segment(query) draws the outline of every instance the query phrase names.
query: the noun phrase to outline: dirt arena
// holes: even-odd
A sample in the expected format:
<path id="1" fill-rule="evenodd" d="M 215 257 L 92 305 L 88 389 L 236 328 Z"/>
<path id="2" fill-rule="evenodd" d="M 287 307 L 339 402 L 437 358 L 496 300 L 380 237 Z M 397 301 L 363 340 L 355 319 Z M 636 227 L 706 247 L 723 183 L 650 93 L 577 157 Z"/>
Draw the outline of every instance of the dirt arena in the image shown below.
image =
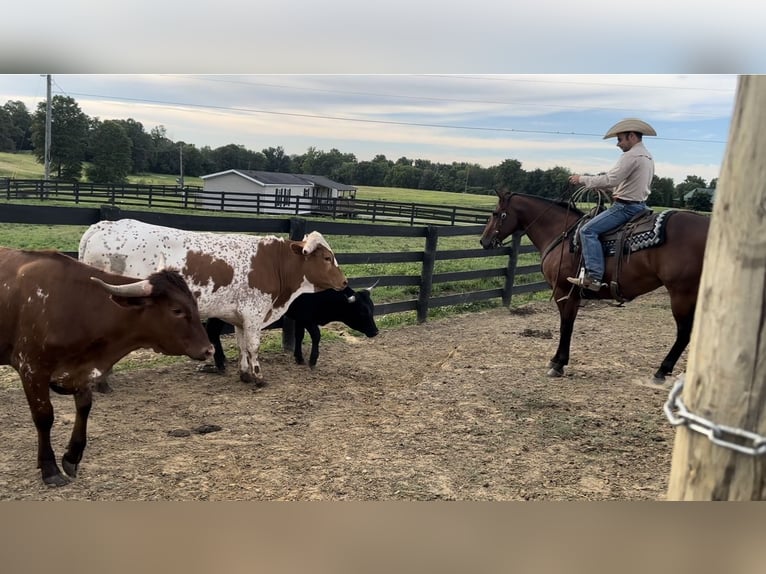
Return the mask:
<path id="1" fill-rule="evenodd" d="M 386 330 L 374 339 L 358 338 L 337 324 L 328 325 L 343 336 L 322 342 L 317 369 L 295 365 L 291 355 L 277 352 L 263 354 L 261 363 L 269 384 L 260 390 L 240 382 L 233 367 L 226 376 L 197 374 L 198 363 L 183 358 L 174 364 L 135 369 L 114 375 L 112 394 L 96 394 L 89 424 L 89 439 L 76 481 L 60 489 L 43 486 L 36 468 L 36 434 L 16 372 L 0 366 L 0 499 L 55 500 L 656 500 L 665 498 L 674 432 L 661 411 L 668 392 L 636 384 L 648 380 L 671 345 L 675 330 L 666 293 L 660 290 L 619 308 L 604 302 L 587 302 L 576 321 L 571 363 L 564 379 L 549 379 L 544 375 L 558 338 L 558 314 L 552 301 L 533 302 L 513 310 L 498 309 Z M 72 397 L 54 396 L 53 445 L 59 460 L 65 449 L 75 416 Z M 686 367 L 684 352 L 676 372 Z"/>

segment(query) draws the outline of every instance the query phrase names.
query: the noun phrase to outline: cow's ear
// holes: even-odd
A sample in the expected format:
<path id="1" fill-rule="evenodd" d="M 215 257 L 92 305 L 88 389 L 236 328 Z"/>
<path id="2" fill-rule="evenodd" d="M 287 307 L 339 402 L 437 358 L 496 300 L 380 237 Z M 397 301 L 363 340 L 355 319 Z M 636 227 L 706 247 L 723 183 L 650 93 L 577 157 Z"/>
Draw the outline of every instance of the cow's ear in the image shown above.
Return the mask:
<path id="1" fill-rule="evenodd" d="M 292 252 L 298 255 L 302 255 L 303 253 L 304 242 L 294 242 L 289 245 L 292 251 Z"/>

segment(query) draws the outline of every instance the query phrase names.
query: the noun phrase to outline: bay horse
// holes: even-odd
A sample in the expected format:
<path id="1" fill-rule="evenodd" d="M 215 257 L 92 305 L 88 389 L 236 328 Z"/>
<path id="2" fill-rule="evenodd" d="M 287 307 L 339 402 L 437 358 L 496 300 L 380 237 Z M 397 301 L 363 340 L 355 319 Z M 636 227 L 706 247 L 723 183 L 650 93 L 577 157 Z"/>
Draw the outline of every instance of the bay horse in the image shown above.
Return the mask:
<path id="1" fill-rule="evenodd" d="M 551 286 L 560 314 L 560 336 L 557 351 L 550 361 L 548 377 L 562 377 L 570 356 L 570 347 L 574 324 L 584 291 L 568 282 L 567 276 L 577 277 L 581 259 L 581 251 L 571 252 L 570 240 L 576 232 L 578 222 L 585 214 L 571 203 L 524 194 L 496 190 L 499 200 L 483 231 L 480 242 L 484 249 L 500 247 L 503 241 L 514 233 L 523 231 L 541 254 L 541 270 L 547 283 Z M 709 217 L 685 210 L 676 210 L 666 219 L 665 240 L 663 244 L 634 252 L 622 260 L 619 272 L 619 289 L 622 300 L 629 300 L 654 290 L 664 285 L 670 296 L 671 308 L 676 324 L 676 340 L 654 375 L 652 382 L 661 386 L 672 372 L 675 365 L 690 340 L 709 224 Z M 619 255 L 605 258 L 605 272 L 602 281 L 607 285 L 611 284 L 615 270 L 615 262 Z M 614 295 L 607 286 L 597 292 L 589 291 L 583 296 L 588 299 L 614 299 Z"/>

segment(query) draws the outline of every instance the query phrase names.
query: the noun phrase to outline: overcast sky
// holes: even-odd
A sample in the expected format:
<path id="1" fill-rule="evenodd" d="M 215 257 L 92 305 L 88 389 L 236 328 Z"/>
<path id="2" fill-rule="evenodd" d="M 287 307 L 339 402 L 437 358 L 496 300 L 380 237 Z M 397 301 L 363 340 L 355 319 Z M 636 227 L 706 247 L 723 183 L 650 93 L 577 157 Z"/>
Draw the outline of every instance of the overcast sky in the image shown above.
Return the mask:
<path id="1" fill-rule="evenodd" d="M 156 126 L 165 126 L 169 139 L 213 148 L 233 143 L 255 151 L 280 146 L 289 154 L 303 154 L 310 146 L 326 151 L 335 148 L 362 161 L 383 153 L 390 160 L 406 157 L 441 162 L 473 162 L 486 167 L 516 158 L 526 171 L 562 166 L 579 173 L 603 171 L 611 167 L 621 154 L 614 139 L 602 140 L 605 130 L 624 117 L 641 117 L 655 128 L 659 136 L 644 138 L 655 157 L 657 175 L 680 183 L 690 174 L 707 180 L 718 177 L 724 155 L 738 79 L 733 75 L 488 75 L 466 74 L 436 75 L 176 75 L 79 75 L 53 74 L 52 93 L 71 96 L 88 116 L 104 119 L 133 119 L 142 123 L 147 133 Z M 0 103 L 21 99 L 32 112 L 45 99 L 46 79 L 38 74 L 0 74 Z"/>

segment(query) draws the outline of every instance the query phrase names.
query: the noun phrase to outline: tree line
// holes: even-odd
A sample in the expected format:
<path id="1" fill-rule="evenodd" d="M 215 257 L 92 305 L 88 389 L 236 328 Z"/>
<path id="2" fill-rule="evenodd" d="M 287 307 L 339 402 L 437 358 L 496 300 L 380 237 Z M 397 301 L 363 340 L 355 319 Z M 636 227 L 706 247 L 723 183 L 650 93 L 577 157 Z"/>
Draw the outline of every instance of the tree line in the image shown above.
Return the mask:
<path id="1" fill-rule="evenodd" d="M 152 173 L 191 176 L 196 177 L 229 169 L 241 169 L 321 175 L 344 184 L 404 188 L 482 194 L 491 194 L 500 187 L 544 197 L 555 197 L 564 189 L 571 171 L 564 167 L 526 171 L 518 160 L 506 159 L 498 165 L 487 167 L 467 162 L 437 163 L 428 160 L 402 157 L 394 161 L 381 154 L 369 161 L 358 161 L 353 153 L 344 153 L 334 148 L 327 152 L 310 146 L 304 154 L 287 154 L 281 146 L 254 151 L 236 143 L 214 148 L 168 139 L 164 125 L 155 126 L 147 133 L 142 123 L 132 119 L 104 120 L 88 117 L 71 96 L 55 95 L 51 102 L 51 140 L 50 155 L 51 177 L 63 181 L 87 180 L 96 183 L 125 183 L 129 175 Z M 32 152 L 39 163 L 44 164 L 46 104 L 41 101 L 34 112 L 30 112 L 22 101 L 7 101 L 0 110 L 0 152 Z M 677 186 L 671 178 L 654 176 L 648 204 L 663 206 L 684 206 L 704 211 L 711 211 L 711 200 L 707 193 L 695 193 L 690 200 L 684 201 L 684 195 L 697 188 L 715 188 L 717 180 L 713 179 L 709 185 L 701 177 L 690 175 Z"/>

